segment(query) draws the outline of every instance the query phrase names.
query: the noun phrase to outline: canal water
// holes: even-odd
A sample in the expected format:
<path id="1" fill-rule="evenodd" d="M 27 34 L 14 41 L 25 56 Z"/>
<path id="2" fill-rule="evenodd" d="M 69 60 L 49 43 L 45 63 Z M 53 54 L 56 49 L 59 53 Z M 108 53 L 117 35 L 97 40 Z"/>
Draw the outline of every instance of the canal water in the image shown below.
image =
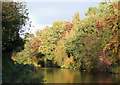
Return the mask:
<path id="1" fill-rule="evenodd" d="M 44 83 L 120 83 L 120 74 L 95 74 L 89 73 L 85 71 L 83 72 L 78 71 L 80 70 L 74 69 L 76 70 L 72 69 L 68 69 L 56 68 L 40 68 L 39 72 L 40 71 L 43 76 L 44 74 L 44 79 L 42 79 L 46 82 Z"/>

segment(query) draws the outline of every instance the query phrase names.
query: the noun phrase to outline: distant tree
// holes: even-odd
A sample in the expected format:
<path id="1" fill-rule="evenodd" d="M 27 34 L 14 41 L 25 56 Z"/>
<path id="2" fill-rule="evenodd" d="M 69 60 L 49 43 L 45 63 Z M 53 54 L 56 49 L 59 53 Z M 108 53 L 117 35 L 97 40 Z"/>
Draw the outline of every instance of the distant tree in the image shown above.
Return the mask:
<path id="1" fill-rule="evenodd" d="M 76 12 L 74 16 L 73 15 L 72 23 L 75 24 L 79 24 L 80 19 L 79 14 L 79 12 Z"/>
<path id="2" fill-rule="evenodd" d="M 40 46 L 38 51 L 43 54 L 45 55 L 44 61 L 45 60 L 46 62 L 47 58 L 49 60 L 54 60 L 54 53 L 57 43 L 57 42 L 60 38 L 61 36 L 65 31 L 66 23 L 68 22 L 64 21 L 60 21 L 58 22 L 54 22 L 52 27 L 47 27 L 44 29 L 42 33 L 38 33 L 42 35 L 38 36 L 41 41 L 42 45 Z"/>
<path id="3" fill-rule="evenodd" d="M 87 16 L 91 14 L 92 14 L 96 15 L 97 11 L 97 8 L 95 7 L 89 7 L 88 11 L 86 11 L 88 12 L 84 14 Z"/>

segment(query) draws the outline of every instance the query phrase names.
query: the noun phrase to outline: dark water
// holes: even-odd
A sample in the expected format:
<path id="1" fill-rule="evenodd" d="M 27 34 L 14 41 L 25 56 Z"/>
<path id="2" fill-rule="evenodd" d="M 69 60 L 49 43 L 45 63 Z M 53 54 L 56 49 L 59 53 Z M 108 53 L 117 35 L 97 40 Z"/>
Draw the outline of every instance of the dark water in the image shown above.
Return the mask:
<path id="1" fill-rule="evenodd" d="M 46 82 L 44 83 L 119 83 L 120 81 L 120 74 L 108 74 L 110 75 L 106 74 L 93 74 L 86 72 L 81 72 L 78 70 L 70 69 L 54 68 L 40 68 L 42 69 L 38 70 L 42 72 L 40 73 L 44 75 L 44 79 Z"/>

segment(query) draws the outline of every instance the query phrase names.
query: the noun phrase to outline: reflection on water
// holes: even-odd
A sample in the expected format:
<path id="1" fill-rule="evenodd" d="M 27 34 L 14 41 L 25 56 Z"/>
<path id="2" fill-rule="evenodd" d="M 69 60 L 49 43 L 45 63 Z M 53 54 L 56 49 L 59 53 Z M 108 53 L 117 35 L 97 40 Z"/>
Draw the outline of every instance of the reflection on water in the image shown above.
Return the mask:
<path id="1" fill-rule="evenodd" d="M 120 74 L 108 74 L 110 75 L 104 74 L 99 74 L 95 75 L 90 73 L 84 72 L 80 72 L 79 70 L 69 69 L 55 68 L 42 68 L 39 70 L 44 76 L 44 80 L 46 80 L 45 84 L 46 83 L 119 83 L 120 81 Z"/>

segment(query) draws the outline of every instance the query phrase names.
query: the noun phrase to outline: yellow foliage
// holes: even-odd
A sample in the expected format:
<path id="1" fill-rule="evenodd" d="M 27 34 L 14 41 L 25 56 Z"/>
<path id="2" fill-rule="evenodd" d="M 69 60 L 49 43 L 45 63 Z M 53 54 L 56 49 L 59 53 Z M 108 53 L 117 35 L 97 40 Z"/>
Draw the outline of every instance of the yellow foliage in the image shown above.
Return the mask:
<path id="1" fill-rule="evenodd" d="M 115 50 L 113 48 L 112 52 L 113 54 Z"/>
<path id="2" fill-rule="evenodd" d="M 103 49 L 103 51 L 104 53 L 107 48 L 110 49 L 110 47 L 111 43 L 107 44 L 106 45 Z"/>
<path id="3" fill-rule="evenodd" d="M 120 55 L 118 55 L 119 60 L 120 59 Z"/>
<path id="4" fill-rule="evenodd" d="M 69 59 L 68 56 L 65 60 L 64 64 L 66 65 L 67 64 L 68 65 L 73 62 L 73 57 L 72 55 Z"/>
<path id="5" fill-rule="evenodd" d="M 65 36 L 65 38 L 68 38 L 74 34 L 73 28 L 72 30 L 71 28 L 70 32 L 66 31 Z"/>
<path id="6" fill-rule="evenodd" d="M 62 64 L 63 66 L 63 63 L 66 57 L 67 57 L 67 53 L 66 53 L 64 48 L 64 44 L 63 40 L 60 40 L 56 43 L 58 44 L 56 48 L 54 53 L 55 57 L 55 62 L 56 60 L 57 64 L 61 66 Z"/>
<path id="7" fill-rule="evenodd" d="M 34 62 L 35 63 L 33 63 L 35 67 L 41 67 L 41 65 L 38 65 L 38 64 Z"/>

